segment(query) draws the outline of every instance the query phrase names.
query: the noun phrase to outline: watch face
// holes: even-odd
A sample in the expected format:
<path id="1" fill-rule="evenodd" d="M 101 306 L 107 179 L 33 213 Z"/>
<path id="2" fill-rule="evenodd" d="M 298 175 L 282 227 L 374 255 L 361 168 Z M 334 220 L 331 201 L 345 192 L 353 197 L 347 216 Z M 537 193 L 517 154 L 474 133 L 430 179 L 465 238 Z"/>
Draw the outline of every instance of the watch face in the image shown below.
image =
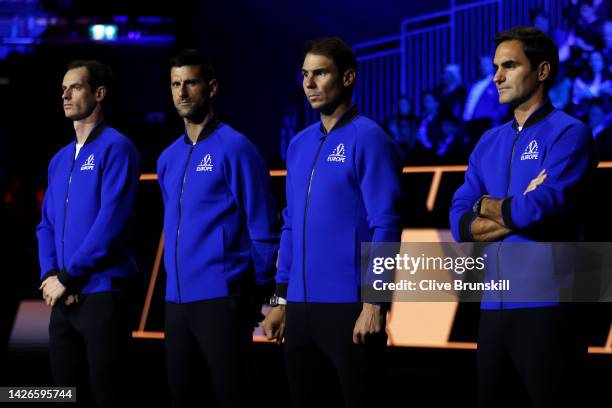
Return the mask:
<path id="1" fill-rule="evenodd" d="M 481 197 L 474 203 L 473 208 L 473 212 L 476 216 L 480 216 L 480 212 L 481 204 L 483 200 L 484 196 L 482 197 Z"/>

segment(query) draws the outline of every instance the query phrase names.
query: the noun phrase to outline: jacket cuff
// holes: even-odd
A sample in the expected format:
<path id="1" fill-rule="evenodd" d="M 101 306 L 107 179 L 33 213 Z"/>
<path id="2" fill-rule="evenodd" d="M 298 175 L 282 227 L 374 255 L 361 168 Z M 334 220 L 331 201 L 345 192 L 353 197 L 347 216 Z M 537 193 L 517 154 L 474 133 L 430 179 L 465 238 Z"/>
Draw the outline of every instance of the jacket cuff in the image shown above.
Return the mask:
<path id="1" fill-rule="evenodd" d="M 474 240 L 471 231 L 471 225 L 475 217 L 474 213 L 471 211 L 466 211 L 461 217 L 459 223 L 459 231 L 460 237 L 463 242 L 473 242 Z"/>
<path id="2" fill-rule="evenodd" d="M 59 281 L 71 292 L 79 292 L 87 283 L 88 279 L 83 277 L 75 277 L 69 274 L 66 269 L 62 269 L 57 275 Z"/>
<path id="3" fill-rule="evenodd" d="M 382 312 L 386 312 L 390 310 L 391 308 L 391 303 L 389 302 L 363 302 L 365 303 L 373 305 L 380 306 Z"/>
<path id="4" fill-rule="evenodd" d="M 41 282 L 45 280 L 51 276 L 59 275 L 58 274 L 59 272 L 55 267 L 44 274 L 41 279 Z"/>
<path id="5" fill-rule="evenodd" d="M 503 200 L 501 209 L 503 222 L 504 222 L 505 226 L 513 230 L 515 230 L 519 229 L 513 221 L 512 219 L 511 212 L 511 203 L 512 197 L 510 197 Z"/>
<path id="6" fill-rule="evenodd" d="M 277 283 L 276 286 L 276 295 L 278 296 L 286 299 L 287 297 L 287 292 L 288 284 L 286 283 Z"/>

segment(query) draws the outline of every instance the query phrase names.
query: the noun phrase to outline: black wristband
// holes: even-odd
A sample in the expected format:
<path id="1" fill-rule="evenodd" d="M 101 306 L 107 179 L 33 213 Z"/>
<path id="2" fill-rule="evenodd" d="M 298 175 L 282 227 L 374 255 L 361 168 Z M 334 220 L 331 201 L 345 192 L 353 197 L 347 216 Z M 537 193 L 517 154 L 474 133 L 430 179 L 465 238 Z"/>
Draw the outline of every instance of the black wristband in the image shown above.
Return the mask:
<path id="1" fill-rule="evenodd" d="M 483 200 L 489 196 L 483 195 L 474 203 L 473 208 L 473 212 L 475 216 L 480 217 L 481 215 L 481 209 Z"/>

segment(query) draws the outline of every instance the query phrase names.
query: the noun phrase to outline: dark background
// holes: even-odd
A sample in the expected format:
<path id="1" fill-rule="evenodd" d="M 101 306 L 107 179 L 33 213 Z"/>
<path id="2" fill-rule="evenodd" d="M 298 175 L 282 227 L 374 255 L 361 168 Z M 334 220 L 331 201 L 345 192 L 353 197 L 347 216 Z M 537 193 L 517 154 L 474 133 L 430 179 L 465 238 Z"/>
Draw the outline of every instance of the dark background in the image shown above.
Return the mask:
<path id="1" fill-rule="evenodd" d="M 109 112 L 109 122 L 132 139 L 145 159 L 145 172 L 154 172 L 158 154 L 183 131 L 170 99 L 167 60 L 182 48 L 198 48 L 211 55 L 216 62 L 220 87 L 216 110 L 222 120 L 244 133 L 257 145 L 272 168 L 283 168 L 279 152 L 279 135 L 283 112 L 291 107 L 301 110 L 305 104 L 299 78 L 303 43 L 310 39 L 331 35 L 343 37 L 349 44 L 399 33 L 402 18 L 442 10 L 450 1 L 438 0 L 419 2 L 396 0 L 325 1 L 321 0 L 261 1 L 174 1 L 170 2 L 57 0 L 40 2 L 43 11 L 73 20 L 83 16 L 94 17 L 100 22 L 111 21 L 113 16 L 160 16 L 172 19 L 171 30 L 176 39 L 175 44 L 156 46 L 52 41 L 53 31 L 43 35 L 42 42 L 25 53 L 12 53 L 0 62 L 0 77 L 6 79 L 0 87 L 1 114 L 0 127 L 0 227 L 1 239 L 0 352 L 4 352 L 15 311 L 21 299 L 38 298 L 38 266 L 35 227 L 40 219 L 40 204 L 46 185 L 47 164 L 55 152 L 73 139 L 72 124 L 63 117 L 60 87 L 66 64 L 74 58 L 95 58 L 112 66 L 118 78 L 117 90 Z M 388 356 L 392 381 L 389 386 L 404 402 L 430 400 L 434 404 L 453 403 L 457 406 L 474 406 L 475 357 L 472 351 L 393 349 Z M 404 177 L 405 204 L 403 208 L 403 223 L 412 228 L 448 228 L 448 210 L 452 194 L 462 181 L 462 172 L 444 176 L 436 207 L 429 213 L 424 205 L 432 175 L 413 175 Z M 161 228 L 161 204 L 156 183 L 142 183 L 138 206 L 136 235 L 140 268 L 145 272 L 140 288 L 144 294 Z M 135 389 L 145 394 L 144 401 L 167 406 L 163 361 L 163 342 L 156 340 L 139 340 L 135 354 L 134 375 L 144 382 Z M 45 350 L 20 350 L 0 357 L 0 384 L 41 385 L 51 382 Z M 273 345 L 257 345 L 259 362 L 262 367 L 261 395 L 266 395 L 267 387 L 275 387 L 273 393 L 280 402 L 270 406 L 285 406 L 287 395 L 281 356 Z M 475 341 L 478 308 L 468 304 L 460 309 L 452 336 L 455 341 Z M 594 401 L 610 374 L 610 356 L 590 356 L 588 379 L 595 388 Z M 610 307 L 605 310 L 599 308 L 589 315 L 592 325 L 589 333 L 594 344 L 602 345 L 610 323 Z M 164 273 L 160 277 L 150 330 L 161 329 Z M 284 179 L 278 178 L 273 181 L 279 209 L 283 206 Z M 609 214 L 609 201 L 603 200 L 593 202 L 593 213 Z M 600 185 L 609 186 L 610 171 L 603 171 L 598 174 Z M 598 219 L 600 230 L 607 231 L 612 222 Z"/>

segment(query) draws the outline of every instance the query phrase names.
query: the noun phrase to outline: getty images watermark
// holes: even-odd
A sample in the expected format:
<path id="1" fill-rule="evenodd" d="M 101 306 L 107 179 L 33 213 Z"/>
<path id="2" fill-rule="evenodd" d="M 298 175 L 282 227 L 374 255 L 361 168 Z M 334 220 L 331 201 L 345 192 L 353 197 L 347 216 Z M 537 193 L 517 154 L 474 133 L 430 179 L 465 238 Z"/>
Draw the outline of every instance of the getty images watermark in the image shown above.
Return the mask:
<path id="1" fill-rule="evenodd" d="M 612 302 L 612 243 L 491 243 L 485 244 L 459 243 L 375 243 L 362 245 L 362 300 L 368 302 L 412 301 L 517 302 Z"/>
<path id="2" fill-rule="evenodd" d="M 395 255 L 395 257 L 373 257 L 372 262 L 372 272 L 376 275 L 381 275 L 389 271 L 405 271 L 411 275 L 418 273 L 429 273 L 439 270 L 451 271 L 460 276 L 467 272 L 483 272 L 485 268 L 485 260 L 488 254 L 478 257 L 456 257 L 426 256 L 422 254 L 418 256 L 411 256 L 405 253 Z M 417 281 L 402 279 L 397 282 L 386 282 L 382 279 L 375 279 L 372 284 L 374 289 L 378 291 L 385 290 L 407 290 L 411 291 L 418 290 L 427 291 L 450 290 L 463 291 L 468 290 L 505 291 L 510 289 L 510 279 L 491 280 L 487 282 L 471 282 L 453 278 L 452 282 L 446 281 L 441 282 L 434 279 L 421 279 Z"/>

